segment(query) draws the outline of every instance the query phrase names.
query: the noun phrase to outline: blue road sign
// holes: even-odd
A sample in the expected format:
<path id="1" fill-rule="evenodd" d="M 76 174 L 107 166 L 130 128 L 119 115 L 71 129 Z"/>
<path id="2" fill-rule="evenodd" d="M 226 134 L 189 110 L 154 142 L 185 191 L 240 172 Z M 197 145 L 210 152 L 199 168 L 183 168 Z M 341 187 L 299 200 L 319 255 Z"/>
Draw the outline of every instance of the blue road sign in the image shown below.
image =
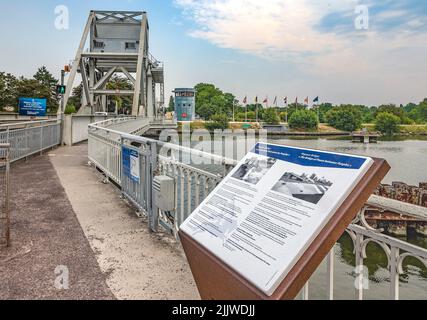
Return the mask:
<path id="1" fill-rule="evenodd" d="M 45 116 L 46 114 L 47 99 L 30 98 L 19 98 L 19 114 L 25 116 Z"/>
<path id="2" fill-rule="evenodd" d="M 122 156 L 123 174 L 127 176 L 132 180 L 137 183 L 141 182 L 140 181 L 139 153 L 137 151 L 127 148 L 123 146 L 122 149 Z"/>

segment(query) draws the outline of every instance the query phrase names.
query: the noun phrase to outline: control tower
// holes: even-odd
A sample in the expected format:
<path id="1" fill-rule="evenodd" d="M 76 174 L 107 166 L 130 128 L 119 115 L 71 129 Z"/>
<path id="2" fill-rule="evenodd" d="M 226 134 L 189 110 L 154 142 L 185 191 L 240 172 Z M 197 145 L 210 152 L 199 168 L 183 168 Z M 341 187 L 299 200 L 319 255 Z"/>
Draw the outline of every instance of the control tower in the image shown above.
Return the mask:
<path id="1" fill-rule="evenodd" d="M 152 117 L 157 115 L 157 111 L 164 106 L 164 75 L 163 64 L 155 59 L 149 52 L 149 27 L 146 12 L 110 11 L 91 11 L 84 30 L 69 76 L 64 101 L 65 106 L 70 96 L 77 72 L 81 74 L 83 87 L 82 107 L 78 113 L 106 112 L 107 108 L 107 96 L 133 96 L 132 115 L 136 115 Z M 108 90 L 107 84 L 111 77 L 117 74 L 126 78 L 132 83 L 133 89 L 127 90 Z M 160 93 L 156 100 L 156 92 Z"/>

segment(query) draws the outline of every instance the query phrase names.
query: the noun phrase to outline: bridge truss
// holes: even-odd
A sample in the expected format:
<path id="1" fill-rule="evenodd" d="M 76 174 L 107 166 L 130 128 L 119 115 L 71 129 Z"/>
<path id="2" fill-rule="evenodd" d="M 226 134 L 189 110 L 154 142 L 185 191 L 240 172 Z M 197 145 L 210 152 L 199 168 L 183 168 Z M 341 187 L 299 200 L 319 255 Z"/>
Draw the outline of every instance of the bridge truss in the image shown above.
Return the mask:
<path id="1" fill-rule="evenodd" d="M 107 112 L 107 102 L 108 96 L 133 96 L 132 115 L 146 116 L 151 117 L 158 115 L 158 109 L 164 105 L 164 73 L 163 64 L 154 58 L 149 52 L 149 27 L 146 12 L 110 11 L 91 11 L 84 30 L 70 73 L 64 98 L 65 107 L 72 92 L 73 86 L 77 73 L 80 73 L 82 80 L 82 107 L 78 113 L 93 113 L 99 111 Z M 118 89 L 107 86 L 111 78 L 116 75 L 129 80 L 132 85 L 130 89 Z M 155 98 L 157 90 L 160 94 L 158 99 Z"/>

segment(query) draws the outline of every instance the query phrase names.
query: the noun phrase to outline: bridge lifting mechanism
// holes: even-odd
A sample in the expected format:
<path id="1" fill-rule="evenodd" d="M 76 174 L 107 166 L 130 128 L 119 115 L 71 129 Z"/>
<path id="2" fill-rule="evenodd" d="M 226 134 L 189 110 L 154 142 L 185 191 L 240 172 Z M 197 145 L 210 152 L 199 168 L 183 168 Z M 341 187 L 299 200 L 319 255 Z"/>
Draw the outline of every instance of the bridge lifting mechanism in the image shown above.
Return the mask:
<path id="1" fill-rule="evenodd" d="M 107 111 L 107 96 L 133 96 L 132 115 L 153 117 L 158 115 L 159 111 L 164 105 L 164 73 L 163 64 L 155 59 L 149 52 L 149 27 L 146 12 L 108 11 L 91 11 L 73 63 L 71 69 L 64 98 L 65 107 L 72 91 L 74 81 L 77 73 L 81 74 L 83 87 L 82 98 L 82 107 L 78 112 L 85 114 Z M 107 84 L 112 76 L 117 74 L 126 78 L 133 84 L 133 90 L 112 90 L 107 88 Z M 158 87 L 160 96 L 156 103 L 156 93 Z M 88 36 L 90 45 L 87 47 Z"/>

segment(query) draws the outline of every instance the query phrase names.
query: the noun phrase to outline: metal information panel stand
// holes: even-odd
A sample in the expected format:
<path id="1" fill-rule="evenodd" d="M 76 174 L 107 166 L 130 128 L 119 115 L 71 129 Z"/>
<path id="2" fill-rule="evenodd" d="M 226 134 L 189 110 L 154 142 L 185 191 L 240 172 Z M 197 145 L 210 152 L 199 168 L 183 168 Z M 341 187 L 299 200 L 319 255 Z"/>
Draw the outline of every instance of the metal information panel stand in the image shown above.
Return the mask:
<path id="1" fill-rule="evenodd" d="M 390 169 L 385 160 L 314 150 L 288 147 L 271 144 L 257 144 L 192 214 L 182 225 L 179 235 L 202 299 L 239 299 L 269 299 L 273 300 L 294 299 L 337 241 Z"/>

